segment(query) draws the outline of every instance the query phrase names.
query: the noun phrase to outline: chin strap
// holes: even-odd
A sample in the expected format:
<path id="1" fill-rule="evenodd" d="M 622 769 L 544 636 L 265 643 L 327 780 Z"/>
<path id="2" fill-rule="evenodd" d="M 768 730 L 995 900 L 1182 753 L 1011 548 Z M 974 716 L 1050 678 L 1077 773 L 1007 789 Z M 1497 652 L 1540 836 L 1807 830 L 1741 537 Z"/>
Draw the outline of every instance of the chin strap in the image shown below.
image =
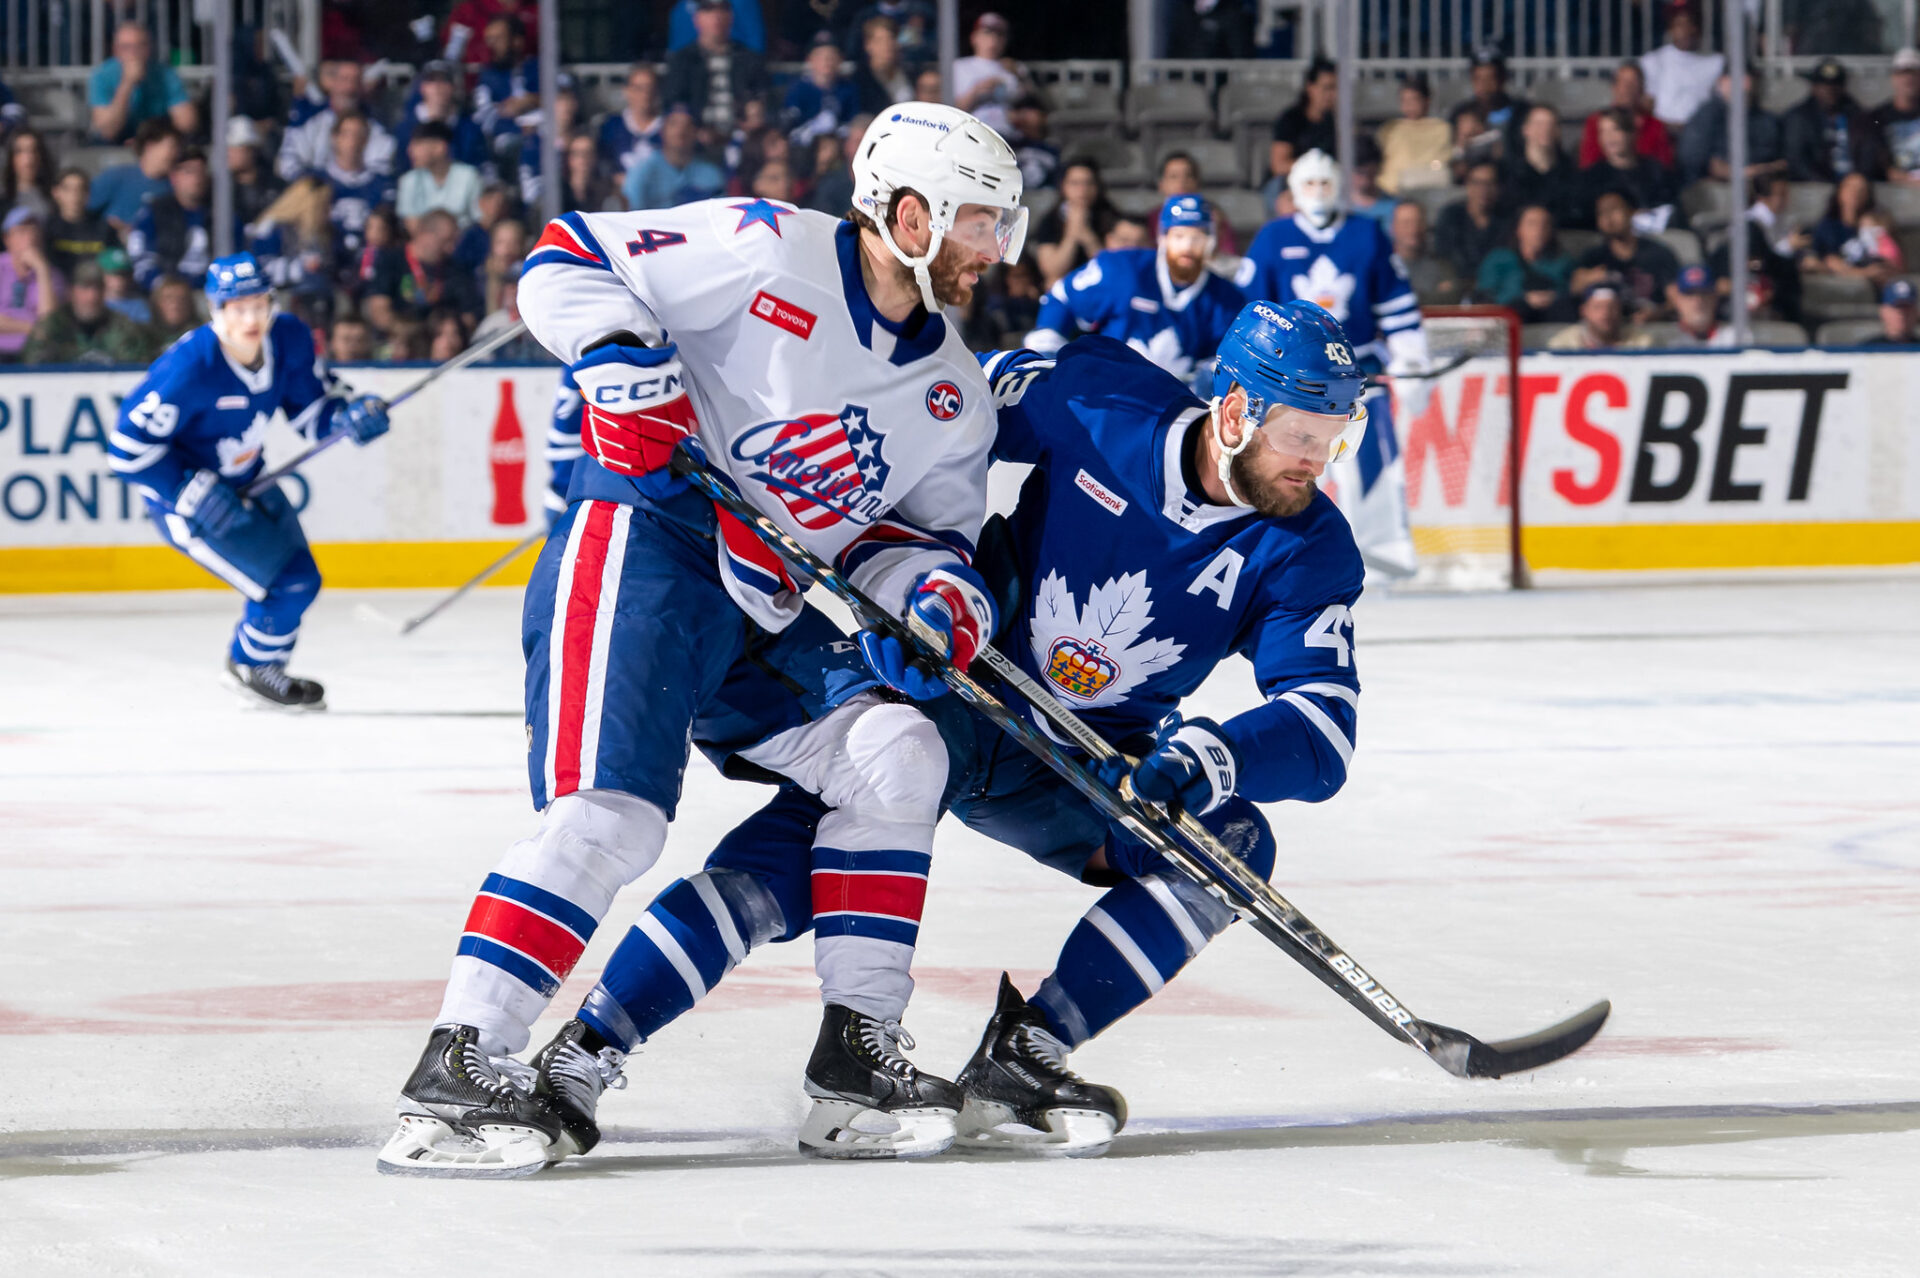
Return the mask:
<path id="1" fill-rule="evenodd" d="M 1233 485 L 1231 478 L 1231 462 L 1248 447 L 1255 433 L 1252 429 L 1244 429 L 1238 443 L 1229 447 L 1225 441 L 1222 426 L 1224 414 L 1224 400 L 1217 397 L 1212 401 L 1212 410 L 1209 415 L 1209 424 L 1213 441 L 1219 453 L 1216 465 L 1216 472 L 1230 500 L 1235 506 L 1251 509 L 1251 505 L 1240 497 Z"/>
<path id="2" fill-rule="evenodd" d="M 884 219 L 875 222 L 883 242 L 898 261 L 911 269 L 920 291 L 923 303 L 930 315 L 938 315 L 941 309 L 933 290 L 929 268 L 939 252 L 944 240 L 944 232 L 937 227 L 932 227 L 928 249 L 925 255 L 915 258 L 905 253 L 893 239 Z"/>

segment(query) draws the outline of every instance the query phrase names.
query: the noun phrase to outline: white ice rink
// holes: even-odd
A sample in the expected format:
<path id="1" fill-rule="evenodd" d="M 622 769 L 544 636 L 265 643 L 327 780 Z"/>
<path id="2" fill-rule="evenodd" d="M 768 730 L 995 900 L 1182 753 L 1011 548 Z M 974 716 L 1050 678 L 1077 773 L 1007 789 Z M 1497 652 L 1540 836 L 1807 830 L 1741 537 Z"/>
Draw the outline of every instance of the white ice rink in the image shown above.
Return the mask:
<path id="1" fill-rule="evenodd" d="M 331 712 L 302 719 L 247 711 L 218 686 L 231 594 L 0 599 L 0 1274 L 854 1274 L 1915 1275 L 1920 1251 L 1920 578 L 1865 576 L 1845 580 L 1551 590 L 1493 596 L 1372 598 L 1360 609 L 1361 743 L 1349 786 L 1327 805 L 1275 807 L 1282 890 L 1421 1015 L 1491 1039 L 1526 1032 L 1610 996 L 1615 1016 L 1587 1051 L 1530 1077 L 1463 1083 L 1392 1041 L 1252 932 L 1237 927 L 1156 1001 L 1074 1057 L 1081 1072 L 1124 1089 L 1136 1118 L 1102 1161 L 819 1164 L 794 1153 L 801 1070 L 819 1020 L 806 943 L 756 953 L 705 1005 L 646 1045 L 601 1109 L 610 1137 L 592 1156 L 523 1182 L 420 1182 L 374 1174 L 395 1091 L 417 1056 L 470 895 L 507 843 L 528 828 L 515 590 L 484 592 L 408 639 L 368 614 L 409 615 L 429 593 L 322 594 L 294 667 L 328 682 Z M 1029 991 L 1094 893 L 948 823 L 938 843 L 909 1024 L 922 1062 L 950 1075 L 973 1049 L 1003 966 Z M 696 762 L 664 864 L 620 899 L 555 1008 L 573 1008 L 629 921 L 767 791 L 726 782 Z M 1197 698 L 1209 714 L 1243 706 L 1251 680 L 1236 664 Z"/>

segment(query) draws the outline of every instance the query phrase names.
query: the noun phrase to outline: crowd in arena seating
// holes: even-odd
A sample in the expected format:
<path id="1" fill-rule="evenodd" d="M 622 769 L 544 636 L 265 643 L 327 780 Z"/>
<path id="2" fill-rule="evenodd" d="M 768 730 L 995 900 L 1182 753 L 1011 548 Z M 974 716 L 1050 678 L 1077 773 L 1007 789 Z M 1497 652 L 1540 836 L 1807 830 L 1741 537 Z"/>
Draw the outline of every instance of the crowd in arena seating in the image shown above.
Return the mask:
<path id="1" fill-rule="evenodd" d="M 239 236 L 338 360 L 441 360 L 516 320 L 516 283 L 546 180 L 558 181 L 563 210 L 659 208 L 719 195 L 776 199 L 839 215 L 851 205 L 850 161 L 873 114 L 899 99 L 942 100 L 926 0 L 877 0 L 817 31 L 779 5 L 779 47 L 804 53 L 798 74 L 778 76 L 734 24 L 766 22 L 760 6 L 686 0 L 673 8 L 664 63 L 636 62 L 612 102 L 597 102 L 563 72 L 557 87 L 558 173 L 540 172 L 541 80 L 524 0 L 462 0 L 444 17 L 361 31 L 372 7 L 327 6 L 327 57 L 311 75 L 281 75 L 263 38 L 244 44 L 224 146 Z M 1531 343 L 1564 349 L 1729 343 L 1727 233 L 1737 184 L 1749 229 L 1749 312 L 1765 345 L 1834 339 L 1914 342 L 1920 238 L 1920 51 L 1894 55 L 1886 103 L 1858 102 L 1838 60 L 1814 68 L 1805 99 L 1775 115 L 1749 75 L 1746 172 L 1729 170 L 1726 60 L 1702 49 L 1695 9 L 1676 3 L 1660 46 L 1616 68 L 1605 108 L 1571 118 L 1514 88 L 1497 47 L 1472 54 L 1469 94 L 1436 115 L 1434 84 L 1418 73 L 1399 81 L 1397 117 L 1364 121 L 1346 188 L 1349 212 L 1381 221 L 1423 304 L 1494 303 L 1519 313 Z M 195 321 L 212 243 L 206 103 L 194 100 L 138 22 L 126 22 L 87 81 L 87 136 L 71 157 L 55 153 L 16 107 L 5 108 L 4 252 L 0 254 L 0 362 L 144 363 Z M 1292 215 L 1285 175 L 1309 149 L 1334 150 L 1340 70 L 1324 60 L 1308 65 L 1295 100 L 1277 103 L 1262 172 L 1203 175 L 1194 149 L 1161 149 L 1151 191 L 1112 191 L 1091 146 L 1052 134 L 1047 87 L 1008 53 L 1009 21 L 983 13 L 953 69 L 954 101 L 998 128 L 1014 147 L 1038 209 L 1025 260 L 990 275 L 964 328 L 978 347 L 1013 344 L 1031 327 L 1043 292 L 1105 248 L 1152 244 L 1159 201 L 1243 186 L 1217 223 L 1221 271 L 1266 219 Z M 362 63 L 404 45 L 402 74 L 370 79 Z M 542 358 L 524 338 L 508 354 Z"/>

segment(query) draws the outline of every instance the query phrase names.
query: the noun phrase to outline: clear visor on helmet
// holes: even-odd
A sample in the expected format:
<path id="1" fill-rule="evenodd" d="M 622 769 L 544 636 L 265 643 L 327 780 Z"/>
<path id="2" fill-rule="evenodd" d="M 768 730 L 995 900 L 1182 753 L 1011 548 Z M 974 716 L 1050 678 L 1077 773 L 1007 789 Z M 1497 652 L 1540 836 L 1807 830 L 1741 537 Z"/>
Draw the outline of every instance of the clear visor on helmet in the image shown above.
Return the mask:
<path id="1" fill-rule="evenodd" d="M 1005 208 L 976 204 L 966 204 L 961 207 L 945 237 L 965 249 L 993 260 L 1014 263 L 1019 260 L 1027 232 L 1028 211 L 1025 207 Z"/>
<path id="2" fill-rule="evenodd" d="M 1277 406 L 1269 410 L 1258 430 L 1267 446 L 1282 455 L 1324 465 L 1351 456 L 1364 435 L 1368 419 L 1363 402 L 1357 401 L 1348 415 L 1314 413 L 1288 406 Z"/>

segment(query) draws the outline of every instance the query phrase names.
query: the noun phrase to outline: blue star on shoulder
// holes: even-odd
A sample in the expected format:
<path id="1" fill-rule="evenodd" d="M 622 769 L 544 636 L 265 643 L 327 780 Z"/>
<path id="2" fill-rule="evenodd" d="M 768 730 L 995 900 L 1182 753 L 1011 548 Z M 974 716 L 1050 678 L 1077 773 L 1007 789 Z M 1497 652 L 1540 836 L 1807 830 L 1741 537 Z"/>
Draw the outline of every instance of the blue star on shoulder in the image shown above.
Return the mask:
<path id="1" fill-rule="evenodd" d="M 751 226 L 757 224 L 764 225 L 772 229 L 777 236 L 781 234 L 778 218 L 794 214 L 798 211 L 762 198 L 729 207 L 741 215 L 735 234 L 743 232 Z"/>
<path id="2" fill-rule="evenodd" d="M 884 487 L 890 468 L 882 453 L 884 436 L 869 424 L 864 410 L 848 404 L 840 420 L 863 480 L 868 488 L 876 491 Z"/>

